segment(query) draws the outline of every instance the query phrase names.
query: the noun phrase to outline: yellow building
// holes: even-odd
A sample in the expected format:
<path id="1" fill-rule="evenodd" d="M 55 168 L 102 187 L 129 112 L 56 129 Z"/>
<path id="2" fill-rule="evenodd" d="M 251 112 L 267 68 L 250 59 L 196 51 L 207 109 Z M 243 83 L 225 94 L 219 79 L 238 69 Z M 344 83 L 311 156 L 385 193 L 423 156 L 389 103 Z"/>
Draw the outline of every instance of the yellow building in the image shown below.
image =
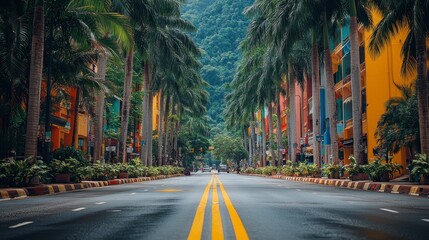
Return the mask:
<path id="1" fill-rule="evenodd" d="M 401 74 L 401 69 L 402 59 L 400 54 L 401 48 L 406 36 L 407 30 L 401 30 L 390 42 L 380 56 L 373 58 L 369 51 L 369 40 L 373 31 L 360 28 L 359 33 L 361 68 L 362 117 L 362 122 L 363 140 L 365 148 L 365 156 L 370 163 L 376 156 L 374 151 L 377 145 L 377 140 L 374 135 L 377 127 L 377 123 L 381 116 L 385 111 L 385 104 L 390 98 L 400 96 L 400 92 L 393 84 L 410 84 L 415 76 L 404 78 Z M 353 152 L 353 131 L 350 69 L 349 25 L 347 24 L 337 31 L 336 37 L 331 45 L 337 104 L 338 122 L 338 136 L 340 144 L 339 148 L 345 163 L 349 163 L 348 158 Z M 405 167 L 407 166 L 405 149 L 401 149 L 401 151 L 393 157 L 393 161 L 401 164 Z M 379 16 L 373 15 L 375 23 L 381 20 Z"/>

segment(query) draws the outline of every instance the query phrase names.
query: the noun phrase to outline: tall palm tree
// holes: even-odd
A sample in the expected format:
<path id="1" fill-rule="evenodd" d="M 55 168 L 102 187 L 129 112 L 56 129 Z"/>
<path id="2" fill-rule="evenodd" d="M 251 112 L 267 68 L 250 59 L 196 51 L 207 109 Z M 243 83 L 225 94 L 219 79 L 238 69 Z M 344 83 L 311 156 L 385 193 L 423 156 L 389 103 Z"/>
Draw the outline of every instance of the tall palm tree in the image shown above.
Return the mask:
<path id="1" fill-rule="evenodd" d="M 382 13 L 383 17 L 379 23 L 375 27 L 373 33 L 370 38 L 370 51 L 374 56 L 379 55 L 384 48 L 390 41 L 393 36 L 396 35 L 399 30 L 404 27 L 409 30 L 407 35 L 403 43 L 401 54 L 403 59 L 402 69 L 402 75 L 413 74 L 417 68 L 417 73 L 416 90 L 418 102 L 420 142 L 422 153 L 429 154 L 429 101 L 427 71 L 427 45 L 426 41 L 429 30 L 429 1 L 419 0 L 389 1 L 375 1 L 378 10 Z"/>
<path id="2" fill-rule="evenodd" d="M 372 25 L 372 19 L 369 10 L 370 1 L 365 1 L 348 0 L 348 5 L 350 20 L 350 37 L 349 35 L 350 43 L 351 71 L 352 106 L 353 122 L 353 156 L 357 159 L 358 163 L 363 164 L 362 141 L 362 109 L 361 90 L 360 63 L 359 48 L 360 44 L 358 38 L 358 11 L 360 22 L 367 26 Z"/>
<path id="3" fill-rule="evenodd" d="M 37 0 L 35 3 L 34 11 L 32 36 L 31 59 L 29 85 L 29 92 L 27 108 L 27 125 L 25 149 L 25 157 L 33 156 L 36 157 L 37 155 L 38 131 L 40 108 L 41 83 L 42 79 L 43 60 L 44 40 L 44 0 Z"/>

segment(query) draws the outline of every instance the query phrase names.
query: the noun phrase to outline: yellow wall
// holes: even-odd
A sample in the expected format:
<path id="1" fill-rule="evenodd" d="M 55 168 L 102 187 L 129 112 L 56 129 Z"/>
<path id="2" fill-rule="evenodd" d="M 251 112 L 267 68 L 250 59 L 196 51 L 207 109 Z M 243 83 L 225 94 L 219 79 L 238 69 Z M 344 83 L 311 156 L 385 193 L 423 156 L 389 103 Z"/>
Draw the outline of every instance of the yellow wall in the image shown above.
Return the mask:
<path id="1" fill-rule="evenodd" d="M 160 95 L 158 92 L 157 94 L 153 96 L 152 117 L 152 130 L 158 130 L 158 119 L 160 111 L 159 112 L 160 108 Z"/>
<path id="2" fill-rule="evenodd" d="M 374 158 L 373 149 L 378 145 L 374 136 L 379 118 L 385 111 L 385 103 L 388 99 L 401 95 L 399 90 L 394 86 L 394 82 L 397 84 L 410 84 L 415 77 L 415 76 L 404 78 L 401 74 L 401 66 L 402 60 L 400 54 L 402 44 L 406 36 L 406 31 L 404 30 L 400 31 L 396 37 L 392 38 L 390 44 L 388 44 L 380 56 L 373 58 L 369 51 L 369 40 L 372 32 L 367 30 L 365 33 L 365 53 L 366 75 L 367 116 L 368 140 L 368 157 L 369 161 Z M 393 157 L 393 161 L 406 166 L 405 150 L 402 150 Z M 374 16 L 375 23 L 380 20 L 380 16 Z"/>

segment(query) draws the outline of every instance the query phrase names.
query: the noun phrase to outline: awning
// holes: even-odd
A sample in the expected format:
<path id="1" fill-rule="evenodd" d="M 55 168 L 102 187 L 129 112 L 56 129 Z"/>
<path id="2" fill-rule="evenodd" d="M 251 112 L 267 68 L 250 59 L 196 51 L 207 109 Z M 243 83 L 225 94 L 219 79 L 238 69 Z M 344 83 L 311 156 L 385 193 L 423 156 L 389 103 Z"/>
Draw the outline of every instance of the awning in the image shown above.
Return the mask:
<path id="1" fill-rule="evenodd" d="M 351 102 L 352 102 L 352 97 L 350 97 L 346 98 L 343 102 L 343 104 L 347 104 Z"/>
<path id="2" fill-rule="evenodd" d="M 67 124 L 67 120 L 64 119 L 53 115 L 51 115 L 50 118 L 50 123 L 61 127 L 65 127 Z"/>
<path id="3" fill-rule="evenodd" d="M 348 138 L 350 139 L 346 139 L 342 141 L 342 142 L 344 146 L 349 145 L 353 145 L 353 138 Z"/>

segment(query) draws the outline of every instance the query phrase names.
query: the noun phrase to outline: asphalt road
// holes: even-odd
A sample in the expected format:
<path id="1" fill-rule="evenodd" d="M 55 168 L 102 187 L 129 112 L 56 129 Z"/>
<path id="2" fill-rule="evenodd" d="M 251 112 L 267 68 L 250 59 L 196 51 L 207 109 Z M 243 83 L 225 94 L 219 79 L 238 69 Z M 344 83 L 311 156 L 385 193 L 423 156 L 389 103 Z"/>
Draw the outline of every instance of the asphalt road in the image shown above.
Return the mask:
<path id="1" fill-rule="evenodd" d="M 427 198 L 337 188 L 320 185 L 223 173 L 216 175 L 208 173 L 196 173 L 189 177 L 180 177 L 154 181 L 97 188 L 68 193 L 0 202 L 0 239 L 158 239 L 266 239 L 422 239 L 429 239 L 429 199 Z"/>

